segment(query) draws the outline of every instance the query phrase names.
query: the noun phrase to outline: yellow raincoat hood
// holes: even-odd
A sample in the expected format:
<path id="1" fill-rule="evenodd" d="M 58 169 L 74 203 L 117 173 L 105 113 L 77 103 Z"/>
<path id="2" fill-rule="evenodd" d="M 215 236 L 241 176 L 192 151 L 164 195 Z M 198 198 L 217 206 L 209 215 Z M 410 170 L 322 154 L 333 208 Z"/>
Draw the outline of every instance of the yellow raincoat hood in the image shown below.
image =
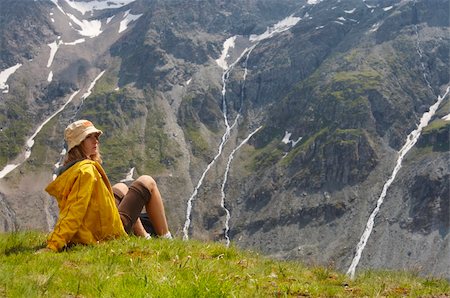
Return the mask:
<path id="1" fill-rule="evenodd" d="M 49 236 L 47 243 L 47 247 L 56 251 L 60 250 L 69 243 L 76 243 L 89 244 L 121 236 L 126 235 L 116 205 L 110 182 L 109 181 L 104 170 L 99 163 L 87 159 L 78 162 L 71 166 L 46 187 L 46 191 L 58 200 L 59 214 L 58 220 L 53 231 Z"/>

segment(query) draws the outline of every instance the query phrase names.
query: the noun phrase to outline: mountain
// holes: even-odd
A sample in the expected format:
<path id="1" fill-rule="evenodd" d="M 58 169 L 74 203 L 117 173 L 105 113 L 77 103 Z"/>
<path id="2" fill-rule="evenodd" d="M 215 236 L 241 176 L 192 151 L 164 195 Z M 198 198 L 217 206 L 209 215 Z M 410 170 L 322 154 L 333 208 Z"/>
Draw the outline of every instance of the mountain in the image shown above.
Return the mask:
<path id="1" fill-rule="evenodd" d="M 3 231 L 35 229 L 50 230 L 57 216 L 57 205 L 43 190 L 64 153 L 63 130 L 73 119 L 88 118 L 105 132 L 101 141 L 105 168 L 112 182 L 146 173 L 156 178 L 164 198 L 171 230 L 179 237 L 219 241 L 257 250 L 275 257 L 300 260 L 306 263 L 331 265 L 350 274 L 357 268 L 388 268 L 417 270 L 422 273 L 450 278 L 449 216 L 450 186 L 449 150 L 450 126 L 449 80 L 450 26 L 449 0 L 405 1 L 334 0 L 284 1 L 267 0 L 225 1 L 142 0 L 110 1 L 29 0 L 1 2 L 0 115 L 0 220 Z"/>

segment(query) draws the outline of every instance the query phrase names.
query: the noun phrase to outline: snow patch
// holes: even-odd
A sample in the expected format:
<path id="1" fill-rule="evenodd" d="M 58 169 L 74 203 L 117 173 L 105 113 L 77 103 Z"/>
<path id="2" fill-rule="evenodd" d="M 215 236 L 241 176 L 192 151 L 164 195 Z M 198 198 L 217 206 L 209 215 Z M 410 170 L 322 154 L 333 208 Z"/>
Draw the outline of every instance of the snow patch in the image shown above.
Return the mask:
<path id="1" fill-rule="evenodd" d="M 372 8 L 376 8 L 377 6 L 370 5 L 366 3 L 363 4 L 365 4 L 367 8 L 372 9 Z M 373 9 L 371 12 L 373 13 Z"/>
<path id="2" fill-rule="evenodd" d="M 55 56 L 58 50 L 61 45 L 74 45 L 85 42 L 85 39 L 83 38 L 70 42 L 68 42 L 66 43 L 61 40 L 60 41 L 56 41 L 52 43 L 48 44 L 48 45 L 50 48 L 50 53 L 47 65 L 47 68 L 49 68 L 52 64 Z"/>
<path id="3" fill-rule="evenodd" d="M 379 21 L 378 23 L 374 24 L 370 30 L 370 32 L 376 32 L 379 28 L 381 24 Z"/>
<path id="4" fill-rule="evenodd" d="M 137 15 L 129 14 L 130 10 L 129 10 L 124 13 L 124 18 L 120 23 L 118 34 L 126 30 L 128 26 L 129 23 L 138 19 L 143 15 L 141 14 Z"/>
<path id="5" fill-rule="evenodd" d="M 299 137 L 296 141 L 292 140 L 291 141 L 291 137 L 292 133 L 290 133 L 287 131 L 286 131 L 284 136 L 281 142 L 285 144 L 287 144 L 291 143 L 292 147 L 292 148 L 296 146 L 297 143 L 301 141 L 302 137 Z"/>
<path id="6" fill-rule="evenodd" d="M 112 0 L 104 1 L 97 0 L 88 2 L 82 2 L 70 0 L 66 0 L 69 5 L 74 9 L 78 11 L 83 15 L 87 13 L 88 12 L 92 13 L 97 10 L 101 10 L 113 8 L 119 8 L 129 4 L 136 1 L 137 0 L 122 0 L 116 1 Z M 58 0 L 53 0 L 51 1 L 55 3 Z"/>
<path id="7" fill-rule="evenodd" d="M 223 47 L 222 53 L 220 57 L 214 61 L 223 69 L 225 70 L 228 69 L 228 64 L 226 60 L 229 56 L 228 53 L 230 48 L 234 48 L 235 46 L 235 41 L 237 37 L 238 36 L 234 36 L 229 38 L 224 42 Z"/>
<path id="8" fill-rule="evenodd" d="M 107 24 L 109 24 L 114 17 L 115 16 L 110 16 L 112 17 L 107 18 L 106 23 Z"/>
<path id="9" fill-rule="evenodd" d="M 65 13 L 61 7 L 59 6 L 58 1 L 59 0 L 51 0 L 52 4 L 53 3 L 64 15 Z"/>
<path id="10" fill-rule="evenodd" d="M 9 77 L 17 71 L 17 70 L 23 65 L 19 63 L 15 65 L 6 69 L 5 70 L 0 72 L 0 90 L 4 90 L 1 92 L 5 93 L 8 93 L 9 91 L 9 85 L 6 84 L 7 81 Z"/>
<path id="11" fill-rule="evenodd" d="M 77 25 L 78 25 L 80 29 L 76 29 L 74 28 L 80 35 L 92 38 L 97 36 L 101 34 L 102 33 L 101 26 L 101 21 L 97 20 L 83 20 L 81 21 L 71 14 L 67 14 L 72 21 Z"/>
<path id="12" fill-rule="evenodd" d="M 298 23 L 301 19 L 302 18 L 296 17 L 295 17 L 291 15 L 277 23 L 273 26 L 272 27 L 268 27 L 266 31 L 263 33 L 259 35 L 250 35 L 249 39 L 251 42 L 260 41 L 271 37 L 275 34 L 283 32 L 290 29 L 292 27 Z"/>
<path id="13" fill-rule="evenodd" d="M 74 45 L 85 42 L 85 38 L 80 38 L 82 39 L 78 39 L 72 42 L 64 42 L 61 44 L 66 45 Z"/>
<path id="14" fill-rule="evenodd" d="M 47 45 L 50 47 L 50 53 L 47 65 L 47 67 L 48 69 L 51 65 L 53 61 L 53 60 L 61 42 L 56 41 Z"/>
<path id="15" fill-rule="evenodd" d="M 4 178 L 5 176 L 19 166 L 19 164 L 8 164 L 10 165 L 6 165 L 0 172 L 0 179 Z"/>

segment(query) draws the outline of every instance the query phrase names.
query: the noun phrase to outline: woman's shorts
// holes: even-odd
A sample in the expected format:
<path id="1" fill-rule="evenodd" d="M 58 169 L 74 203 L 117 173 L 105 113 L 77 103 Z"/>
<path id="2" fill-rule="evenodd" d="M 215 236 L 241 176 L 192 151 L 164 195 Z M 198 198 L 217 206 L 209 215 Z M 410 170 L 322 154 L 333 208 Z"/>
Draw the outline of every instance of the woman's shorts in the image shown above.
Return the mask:
<path id="1" fill-rule="evenodd" d="M 144 184 L 139 181 L 134 181 L 129 187 L 128 193 L 124 194 L 117 188 L 113 187 L 113 191 L 115 199 L 124 228 L 127 233 L 132 233 L 132 227 L 142 212 L 143 208 L 150 199 L 151 195 L 150 191 Z"/>

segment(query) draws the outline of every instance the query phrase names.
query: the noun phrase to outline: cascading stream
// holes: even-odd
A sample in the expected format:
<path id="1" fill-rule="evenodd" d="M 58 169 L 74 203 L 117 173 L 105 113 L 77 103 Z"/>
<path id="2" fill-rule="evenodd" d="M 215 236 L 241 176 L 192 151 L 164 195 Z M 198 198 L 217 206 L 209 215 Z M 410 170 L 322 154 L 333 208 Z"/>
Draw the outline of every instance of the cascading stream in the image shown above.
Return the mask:
<path id="1" fill-rule="evenodd" d="M 23 153 L 16 157 L 14 164 L 7 164 L 4 168 L 0 170 L 0 180 L 20 166 L 31 156 L 31 152 L 35 142 L 35 138 L 45 125 L 64 110 L 67 106 L 76 97 L 80 90 L 77 90 L 71 94 L 66 102 L 55 112 L 42 122 L 32 135 L 26 142 L 25 149 Z M 72 28 L 82 36 L 93 38 L 97 36 L 101 33 L 101 20 L 79 20 L 72 15 L 65 12 L 59 4 L 57 0 L 50 0 L 54 4 L 64 16 L 70 18 L 71 22 L 76 24 L 81 29 L 76 29 Z M 64 42 L 58 38 L 55 42 L 48 44 L 50 48 L 50 52 L 46 67 L 50 69 L 47 80 L 50 84 L 53 78 L 53 72 L 51 69 L 52 64 L 60 46 L 73 46 L 86 41 L 86 38 L 79 38 L 72 42 Z M 72 8 L 77 10 L 81 8 L 86 9 L 91 11 L 114 8 L 119 8 L 136 0 L 125 0 L 118 3 L 107 2 L 101 3 L 93 3 L 94 6 L 88 5 L 89 7 L 82 5 L 78 7 L 75 3 L 66 1 L 69 6 L 76 5 Z M 5 72 L 0 72 L 0 90 L 9 91 L 9 87 L 6 83 L 10 73 L 12 73 L 19 68 L 23 64 L 19 64 Z M 43 206 L 47 222 L 48 229 L 51 229 L 55 221 L 55 217 L 51 209 L 51 203 L 47 199 Z M 125 30 L 130 22 L 134 21 L 140 17 L 140 15 L 132 15 L 126 12 L 120 24 L 119 34 Z M 82 102 L 78 107 L 70 122 L 77 116 L 79 112 L 84 100 L 90 95 L 93 88 L 97 81 L 104 73 L 104 70 L 94 80 L 88 90 L 81 98 Z M 58 161 L 54 166 L 59 168 L 59 166 L 66 151 L 63 148 Z M 5 77 L 5 85 L 3 83 L 3 77 Z"/>
<path id="2" fill-rule="evenodd" d="M 221 188 L 221 206 L 224 210 L 226 214 L 226 217 L 224 225 L 224 235 L 227 248 L 230 244 L 229 233 L 230 228 L 229 225 L 229 221 L 231 217 L 230 211 L 228 209 L 225 205 L 225 197 L 226 199 L 225 189 L 228 179 L 228 175 L 235 152 L 239 150 L 261 127 L 259 127 L 254 131 L 232 151 L 228 158 L 228 160 Z M 246 79 L 248 72 L 248 68 L 247 68 L 249 56 L 258 43 L 257 43 L 251 47 L 243 52 L 240 58 L 247 54 L 244 63 L 244 72 L 242 86 L 242 91 L 240 96 L 241 104 L 238 114 L 239 117 L 241 111 L 244 98 L 244 94 Z M 238 118 L 237 116 L 233 125 L 234 126 L 237 122 Z"/>
<path id="3" fill-rule="evenodd" d="M 57 115 L 72 101 L 74 97 L 78 94 L 79 90 L 77 90 L 71 95 L 64 105 L 49 117 L 39 126 L 31 137 L 27 140 L 26 145 L 24 156 L 24 158 L 20 163 L 12 165 L 6 165 L 5 168 L 0 171 L 0 179 L 4 177 L 13 170 L 19 166 L 24 162 L 31 156 L 31 152 L 32 148 L 34 145 L 34 139 L 43 127 L 52 119 Z"/>
<path id="4" fill-rule="evenodd" d="M 390 187 L 402 165 L 403 159 L 409 151 L 415 144 L 420 136 L 423 128 L 426 127 L 443 100 L 449 94 L 450 87 L 447 87 L 445 94 L 443 96 L 439 96 L 437 102 L 430 107 L 429 111 L 424 113 L 417 128 L 407 136 L 405 144 L 398 153 L 399 155 L 394 169 L 390 177 L 384 186 L 381 194 L 377 202 L 376 208 L 372 212 L 370 215 L 363 234 L 361 237 L 356 249 L 356 253 L 348 270 L 347 273 L 353 280 L 356 268 L 359 262 L 362 253 L 365 247 L 373 229 L 375 219 L 386 196 L 388 188 Z"/>
<path id="5" fill-rule="evenodd" d="M 229 225 L 229 221 L 231 217 L 229 210 L 225 207 L 225 189 L 227 182 L 228 178 L 228 174 L 231 166 L 232 161 L 234 158 L 234 154 L 245 144 L 246 144 L 251 137 L 263 127 L 261 126 L 260 126 L 248 135 L 247 138 L 242 141 L 231 153 L 228 158 L 228 160 L 225 172 L 221 189 L 221 206 L 225 211 L 226 213 L 225 228 L 224 236 L 225 234 L 226 246 L 228 247 L 230 243 L 230 240 L 228 234 L 230 229 Z"/>
<path id="6" fill-rule="evenodd" d="M 229 126 L 227 111 L 226 92 L 226 86 L 229 75 L 235 64 L 240 60 L 242 56 L 248 49 L 245 49 L 239 58 L 229 67 L 225 64 L 223 65 L 224 71 L 222 77 L 222 109 L 223 113 L 224 121 L 226 128 L 219 145 L 217 153 L 213 159 L 207 166 L 200 178 L 195 188 L 193 193 L 187 202 L 186 219 L 183 230 L 183 239 L 185 240 L 189 239 L 188 233 L 191 221 L 192 203 L 197 195 L 199 189 L 203 183 L 203 181 L 207 174 L 218 158 L 222 153 L 223 148 L 228 139 L 231 130 L 237 122 L 238 114 L 232 126 Z M 225 52 L 228 50 L 225 46 Z M 226 57 L 226 54 L 222 56 Z"/>
<path id="7" fill-rule="evenodd" d="M 192 203 L 195 199 L 197 195 L 199 189 L 202 185 L 203 181 L 207 174 L 218 158 L 222 153 L 223 148 L 229 137 L 231 130 L 237 123 L 238 118 L 240 117 L 240 113 L 237 114 L 233 123 L 231 126 L 229 125 L 227 109 L 226 92 L 226 88 L 229 76 L 231 72 L 234 68 L 237 63 L 247 54 L 246 61 L 247 63 L 249 55 L 256 45 L 256 44 L 250 48 L 245 48 L 239 57 L 229 66 L 225 63 L 220 64 L 224 69 L 222 76 L 222 108 L 225 126 L 226 128 L 218 148 L 218 152 L 211 162 L 208 165 L 201 176 L 195 188 L 193 193 L 189 199 L 187 203 L 186 218 L 185 224 L 183 230 L 183 239 L 185 240 L 189 239 L 188 234 L 191 221 Z M 229 40 L 227 40 L 224 45 L 224 51 L 225 53 L 221 56 L 225 57 L 229 46 L 230 48 Z M 247 68 L 245 68 L 244 78 L 246 78 L 247 72 Z M 234 41 L 235 37 L 232 37 L 233 41 Z"/>
<path id="8" fill-rule="evenodd" d="M 64 110 L 68 104 L 72 102 L 80 90 L 77 90 L 71 94 L 66 102 L 56 111 L 45 120 L 42 123 L 36 130 L 34 133 L 27 141 L 23 160 L 17 164 L 4 166 L 6 167 L 0 171 L 0 179 L 2 178 L 25 162 L 31 155 L 31 151 L 33 147 L 35 142 L 34 140 L 37 135 L 47 123 Z M 48 202 L 44 202 L 44 210 L 48 227 L 50 231 L 55 221 L 55 218 L 50 210 L 50 205 Z M 82 96 L 82 100 L 86 99 L 90 94 L 97 81 L 104 73 L 104 71 L 97 76 L 91 84 L 87 92 Z M 65 152 L 65 149 L 63 149 L 60 159 L 55 165 L 56 168 L 59 167 L 60 162 Z M 57 176 L 53 175 L 53 180 Z M 78 107 L 77 112 L 80 111 Z"/>
<path id="9" fill-rule="evenodd" d="M 224 233 L 225 241 L 227 248 L 230 244 L 230 239 L 228 235 L 230 230 L 230 226 L 229 224 L 231 217 L 231 213 L 225 205 L 225 187 L 228 179 L 228 175 L 235 153 L 262 127 L 259 127 L 254 131 L 237 147 L 232 151 L 228 157 L 228 161 L 223 178 L 223 181 L 221 189 L 221 200 L 220 205 L 225 211 L 226 216 L 224 226 Z M 248 70 L 247 66 L 250 55 L 253 50 L 258 44 L 258 42 L 249 48 L 245 49 L 238 61 L 245 55 L 246 55 L 244 62 L 244 73 L 242 83 L 242 89 L 240 97 L 241 103 L 238 115 L 239 116 L 243 103 L 245 95 L 244 93 L 245 87 L 245 83 L 247 78 Z M 234 126 L 237 122 L 238 118 L 237 116 L 233 125 Z"/>
<path id="10" fill-rule="evenodd" d="M 226 128 L 219 145 L 218 152 L 211 162 L 207 166 L 200 178 L 190 198 L 188 199 L 186 213 L 186 219 L 183 230 L 183 239 L 185 240 L 189 239 L 188 233 L 191 221 L 192 204 L 196 197 L 199 189 L 202 186 L 204 178 L 221 154 L 224 146 L 228 139 L 232 128 L 237 124 L 237 121 L 240 116 L 239 111 L 236 117 L 233 124 L 229 126 L 227 111 L 226 90 L 227 81 L 232 70 L 237 63 L 246 55 L 245 65 L 247 65 L 248 58 L 250 54 L 260 41 L 270 38 L 277 34 L 288 30 L 300 21 L 301 18 L 289 16 L 268 29 L 263 33 L 259 35 L 254 35 L 250 36 L 249 41 L 255 43 L 249 48 L 245 48 L 237 59 L 228 67 L 225 59 L 227 56 L 229 48 L 234 47 L 234 43 L 236 39 L 236 36 L 231 37 L 224 42 L 224 50 L 221 56 L 217 61 L 218 65 L 224 69 L 222 77 L 222 109 Z M 244 78 L 244 82 L 247 75 L 247 67 L 245 67 Z M 230 212 L 226 209 L 227 214 Z"/>
<path id="11" fill-rule="evenodd" d="M 450 87 L 447 87 L 446 92 L 441 96 L 437 96 L 438 98 L 436 102 L 430 107 L 428 112 L 425 112 L 422 116 L 418 127 L 409 134 L 406 139 L 406 142 L 398 153 L 399 155 L 393 171 L 390 177 L 383 187 L 382 192 L 378 200 L 375 208 L 370 215 L 364 231 L 356 248 L 356 252 L 351 264 L 347 272 L 347 274 L 353 279 L 355 275 L 355 271 L 365 247 L 373 229 L 375 219 L 386 196 L 388 189 L 395 179 L 396 176 L 402 165 L 403 158 L 415 144 L 420 136 L 423 128 L 426 127 L 440 105 L 444 98 L 448 95 Z M 427 86 L 434 95 L 433 89 L 427 77 L 425 63 L 422 61 L 423 57 L 422 50 L 420 44 L 419 31 L 417 25 L 414 25 L 416 37 L 416 50 L 419 56 L 423 74 L 423 77 Z M 416 1 L 414 1 L 414 6 L 416 5 Z"/>
<path id="12" fill-rule="evenodd" d="M 88 89 L 81 97 L 81 102 L 78 106 L 74 114 L 69 120 L 69 122 L 73 122 L 77 116 L 87 97 L 91 95 L 92 91 L 92 90 L 95 86 L 97 81 L 102 77 L 105 72 L 106 71 L 102 71 L 91 83 L 88 88 Z M 60 157 L 58 161 L 55 165 L 55 169 L 59 168 L 60 165 L 65 155 L 66 151 L 66 150 L 63 144 L 62 146 L 63 148 L 60 154 Z M 53 175 L 53 180 L 56 179 L 56 175 Z M 79 91 L 79 90 L 73 95 L 74 97 Z"/>
<path id="13" fill-rule="evenodd" d="M 101 32 L 101 21 L 97 20 L 80 20 L 76 18 L 70 13 L 66 13 L 56 0 L 50 0 L 64 16 L 69 18 L 71 21 L 76 23 L 81 29 L 75 29 L 79 35 L 93 38 L 98 36 Z M 62 107 L 42 123 L 31 137 L 27 140 L 24 154 L 19 163 L 6 165 L 0 172 L 0 179 L 1 179 L 18 167 L 30 157 L 31 151 L 34 144 L 34 139 L 43 127 L 46 124 L 54 117 L 62 111 L 73 99 L 78 92 L 77 90 Z M 83 14 L 88 11 L 100 10 L 112 8 L 119 8 L 136 0 L 125 0 L 118 3 L 92 3 L 92 5 L 78 5 L 72 2 L 65 2 L 72 7 L 71 8 L 79 11 Z M 50 50 L 48 61 L 46 67 L 49 68 L 52 66 L 55 56 L 61 45 L 71 46 L 86 42 L 85 38 L 81 38 L 71 42 L 64 42 L 61 40 L 57 40 L 49 44 Z M 93 87 L 98 79 L 103 75 L 104 71 L 94 79 L 94 81 L 89 88 L 88 92 L 83 96 L 82 101 L 89 96 Z M 2 77 L 10 73 L 14 71 L 23 64 L 19 64 L 7 71 L 9 72 L 2 75 Z M 130 20 L 125 15 L 125 21 L 129 22 L 137 19 L 140 16 L 134 16 Z M 48 79 L 49 83 L 53 77 L 52 71 L 51 70 Z M 3 86 L 0 81 L 0 88 L 3 89 L 7 87 Z M 74 116 L 74 117 L 78 114 L 79 108 Z"/>

